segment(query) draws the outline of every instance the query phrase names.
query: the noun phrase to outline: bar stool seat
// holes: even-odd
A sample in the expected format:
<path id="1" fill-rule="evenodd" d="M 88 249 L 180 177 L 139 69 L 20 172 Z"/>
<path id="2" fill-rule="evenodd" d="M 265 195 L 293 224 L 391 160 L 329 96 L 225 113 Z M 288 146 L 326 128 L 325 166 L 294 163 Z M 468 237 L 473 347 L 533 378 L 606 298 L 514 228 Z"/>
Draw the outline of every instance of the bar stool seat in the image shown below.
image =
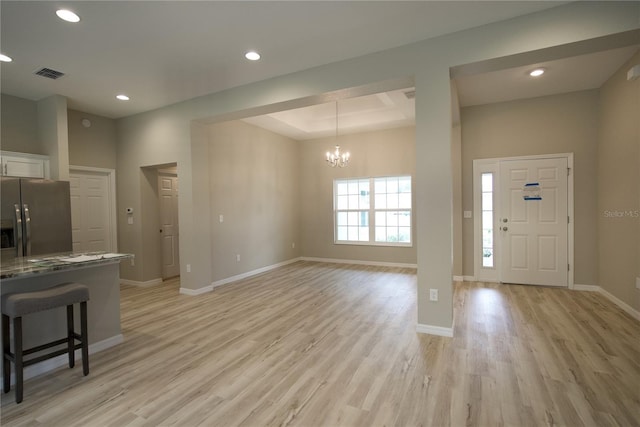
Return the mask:
<path id="1" fill-rule="evenodd" d="M 69 367 L 73 368 L 75 364 L 75 349 L 82 349 L 83 375 L 89 374 L 87 323 L 87 302 L 89 298 L 89 290 L 87 286 L 77 283 L 67 283 L 39 291 L 7 294 L 1 297 L 3 344 L 3 389 L 6 394 L 10 389 L 11 362 L 15 364 L 16 383 L 16 403 L 21 403 L 23 396 L 23 369 L 27 366 L 68 352 Z M 59 307 L 67 306 L 67 337 L 31 348 L 26 350 L 22 348 L 22 316 Z M 76 333 L 74 329 L 73 306 L 76 302 L 80 304 L 81 326 L 81 334 Z M 24 356 L 67 343 L 66 348 L 60 349 L 26 360 Z M 14 333 L 13 354 L 10 350 L 10 340 L 9 336 L 10 318 L 13 318 Z"/>

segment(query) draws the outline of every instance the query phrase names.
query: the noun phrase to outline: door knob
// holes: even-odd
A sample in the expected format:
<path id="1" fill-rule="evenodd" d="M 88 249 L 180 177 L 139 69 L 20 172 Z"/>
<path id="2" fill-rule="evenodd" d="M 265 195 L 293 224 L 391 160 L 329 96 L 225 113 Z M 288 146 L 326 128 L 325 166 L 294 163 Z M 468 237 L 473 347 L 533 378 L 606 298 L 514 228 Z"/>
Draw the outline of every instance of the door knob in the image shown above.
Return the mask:
<path id="1" fill-rule="evenodd" d="M 503 231 L 507 231 L 508 230 L 508 226 L 507 228 L 506 226 L 502 228 Z"/>
<path id="2" fill-rule="evenodd" d="M 505 217 L 503 220 L 504 223 L 507 223 L 508 221 L 507 217 L 506 219 Z"/>

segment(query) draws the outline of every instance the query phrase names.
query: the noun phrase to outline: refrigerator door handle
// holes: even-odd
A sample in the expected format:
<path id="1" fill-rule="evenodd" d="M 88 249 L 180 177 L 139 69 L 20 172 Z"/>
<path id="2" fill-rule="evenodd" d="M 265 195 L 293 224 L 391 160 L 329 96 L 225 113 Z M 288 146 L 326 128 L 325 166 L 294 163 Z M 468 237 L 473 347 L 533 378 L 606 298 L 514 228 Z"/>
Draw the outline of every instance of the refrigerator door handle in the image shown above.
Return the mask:
<path id="1" fill-rule="evenodd" d="M 27 204 L 23 204 L 23 208 L 25 217 L 26 242 L 26 246 L 25 255 L 30 257 L 31 253 L 31 233 L 30 224 L 31 220 L 30 219 L 29 208 Z"/>
<path id="2" fill-rule="evenodd" d="M 15 209 L 16 231 L 16 257 L 20 257 L 23 256 L 23 238 L 22 217 L 20 207 L 18 204 L 13 205 Z"/>

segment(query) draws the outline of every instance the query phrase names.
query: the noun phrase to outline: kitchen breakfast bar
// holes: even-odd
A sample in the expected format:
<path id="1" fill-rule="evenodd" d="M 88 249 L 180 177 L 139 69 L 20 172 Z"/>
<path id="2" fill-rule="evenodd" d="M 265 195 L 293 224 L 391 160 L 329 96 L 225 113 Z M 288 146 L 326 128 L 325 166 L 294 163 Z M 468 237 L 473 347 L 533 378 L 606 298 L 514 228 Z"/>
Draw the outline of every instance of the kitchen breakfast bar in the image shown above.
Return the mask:
<path id="1" fill-rule="evenodd" d="M 89 352 L 93 353 L 123 342 L 120 323 L 120 288 L 119 262 L 133 257 L 134 255 L 97 252 L 91 253 L 68 253 L 16 258 L 2 262 L 0 269 L 0 287 L 1 295 L 43 290 L 65 283 L 74 282 L 86 285 L 89 289 L 90 299 L 88 303 L 88 332 Z M 66 310 L 53 309 L 27 315 L 23 324 L 23 341 L 26 348 L 66 336 Z M 25 378 L 32 377 L 66 364 L 66 356 L 61 356 L 35 364 L 26 369 L 24 374 Z M 76 316 L 76 324 L 80 317 Z"/>

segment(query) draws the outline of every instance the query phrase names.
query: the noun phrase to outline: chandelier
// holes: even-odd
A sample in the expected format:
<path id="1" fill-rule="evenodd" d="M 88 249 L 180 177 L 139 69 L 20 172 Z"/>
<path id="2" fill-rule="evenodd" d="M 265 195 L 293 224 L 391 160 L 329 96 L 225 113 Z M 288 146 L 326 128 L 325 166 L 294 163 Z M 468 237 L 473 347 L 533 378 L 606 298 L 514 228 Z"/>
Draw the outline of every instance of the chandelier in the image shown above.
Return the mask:
<path id="1" fill-rule="evenodd" d="M 326 161 L 329 166 L 334 167 L 343 167 L 347 166 L 350 158 L 350 152 L 340 153 L 340 146 L 336 144 L 334 152 L 326 152 Z M 336 142 L 338 138 L 338 104 L 336 100 L 335 107 L 336 115 L 335 124 L 336 122 L 335 136 Z"/>

